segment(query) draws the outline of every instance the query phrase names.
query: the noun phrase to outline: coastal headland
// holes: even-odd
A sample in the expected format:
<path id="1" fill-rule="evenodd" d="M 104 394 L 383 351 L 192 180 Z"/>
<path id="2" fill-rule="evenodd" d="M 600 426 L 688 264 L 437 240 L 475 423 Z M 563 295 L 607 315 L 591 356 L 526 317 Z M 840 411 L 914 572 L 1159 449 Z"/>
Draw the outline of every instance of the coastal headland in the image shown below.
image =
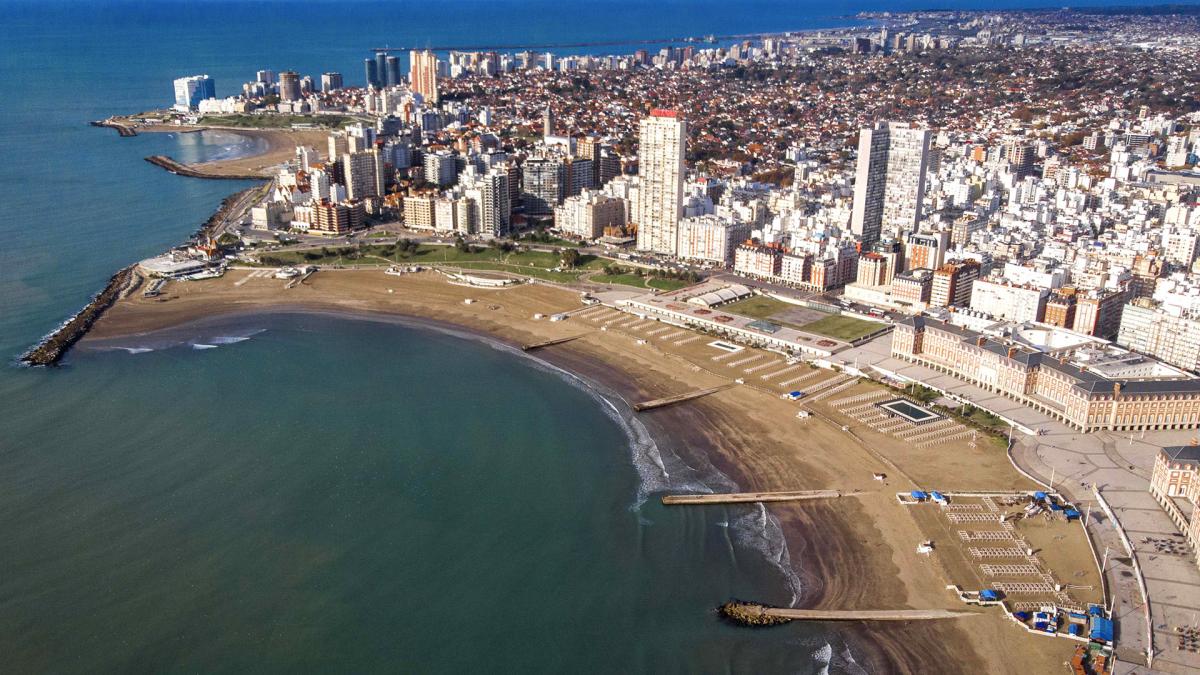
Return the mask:
<path id="1" fill-rule="evenodd" d="M 802 578 L 803 592 L 795 605 L 815 609 L 846 610 L 914 609 L 961 610 L 964 606 L 947 590 L 943 564 L 914 549 L 928 534 L 896 504 L 895 491 L 909 487 L 904 481 L 874 479 L 883 468 L 875 454 L 850 442 L 839 426 L 816 417 L 798 421 L 795 405 L 765 386 L 751 382 L 676 406 L 640 414 L 659 445 L 705 449 L 714 464 L 744 490 L 759 492 L 830 489 L 858 491 L 858 499 L 773 503 L 766 508 L 781 522 L 791 564 Z M 455 284 L 439 272 L 427 271 L 397 277 L 366 269 L 323 270 L 293 288 L 254 269 L 232 270 L 220 279 L 169 283 L 165 293 L 153 299 L 135 293 L 115 303 L 80 344 L 82 349 L 108 349 L 155 332 L 223 316 L 278 312 L 320 312 L 370 320 L 431 322 L 470 331 L 513 347 L 575 335 L 582 337 L 538 350 L 536 357 L 596 384 L 630 402 L 731 383 L 735 373 L 712 362 L 711 349 L 702 342 L 647 341 L 636 328 L 606 327 L 579 315 L 557 322 L 534 317 L 585 309 L 576 290 L 532 282 L 505 288 L 479 288 Z M 912 672 L 953 663 L 957 672 L 1051 672 L 1070 657 L 1071 645 L 1061 640 L 1045 640 L 1016 629 L 999 611 L 984 611 L 965 625 L 957 622 L 888 622 L 886 632 L 871 624 L 843 626 L 875 651 L 865 657 L 875 671 Z M 918 482 L 959 488 L 1028 489 L 1033 486 L 1010 467 L 1002 448 L 986 443 L 971 447 L 954 448 L 955 462 L 933 463 L 921 451 L 900 447 L 876 448 Z"/>

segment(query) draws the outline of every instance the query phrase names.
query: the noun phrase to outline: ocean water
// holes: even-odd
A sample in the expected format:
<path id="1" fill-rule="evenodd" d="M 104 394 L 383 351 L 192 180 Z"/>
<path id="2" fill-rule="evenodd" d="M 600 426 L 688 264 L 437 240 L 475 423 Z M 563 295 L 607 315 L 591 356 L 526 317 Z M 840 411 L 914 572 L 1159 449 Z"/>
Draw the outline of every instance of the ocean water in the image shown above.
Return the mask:
<path id="1" fill-rule="evenodd" d="M 665 509 L 649 494 L 663 486 L 661 466 L 673 463 L 591 391 L 527 358 L 458 336 L 410 327 L 309 316 L 254 317 L 72 354 L 63 368 L 0 367 L 0 672 L 463 671 L 857 672 L 849 647 L 817 626 L 750 631 L 720 623 L 711 609 L 733 595 L 787 604 L 795 596 L 770 519 L 754 509 Z M 368 48 L 384 45 L 577 42 L 845 25 L 853 4 L 780 2 L 496 2 L 422 4 L 331 2 L 6 2 L 0 40 L 0 150 L 0 352 L 8 362 L 84 304 L 116 269 L 178 243 L 206 219 L 222 197 L 247 184 L 177 178 L 141 160 L 154 153 L 200 162 L 251 151 L 253 142 L 230 134 L 147 134 L 126 140 L 87 121 L 170 104 L 172 78 L 196 72 L 213 74 L 223 97 L 259 69 L 339 70 L 356 83 Z M 685 477 L 691 488 L 724 486 L 723 477 L 701 471 Z"/>

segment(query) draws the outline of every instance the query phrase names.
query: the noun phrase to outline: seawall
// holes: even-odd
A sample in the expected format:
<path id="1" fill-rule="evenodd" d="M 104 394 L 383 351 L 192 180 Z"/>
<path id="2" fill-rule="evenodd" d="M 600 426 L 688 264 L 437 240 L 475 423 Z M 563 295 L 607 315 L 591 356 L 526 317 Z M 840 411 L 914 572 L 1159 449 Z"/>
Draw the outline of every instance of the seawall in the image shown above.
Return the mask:
<path id="1" fill-rule="evenodd" d="M 88 332 L 94 324 L 119 298 L 135 289 L 141 283 L 141 276 L 134 271 L 134 266 L 129 266 L 117 272 L 100 292 L 81 310 L 52 333 L 43 338 L 41 342 L 21 356 L 21 362 L 34 366 L 49 366 L 57 364 L 71 347 Z"/>

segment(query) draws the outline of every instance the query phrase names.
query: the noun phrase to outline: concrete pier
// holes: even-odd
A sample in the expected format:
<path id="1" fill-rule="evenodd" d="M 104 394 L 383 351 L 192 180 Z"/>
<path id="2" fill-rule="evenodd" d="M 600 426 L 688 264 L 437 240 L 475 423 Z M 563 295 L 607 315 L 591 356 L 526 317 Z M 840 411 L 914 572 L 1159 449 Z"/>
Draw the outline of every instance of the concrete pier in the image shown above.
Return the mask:
<path id="1" fill-rule="evenodd" d="M 729 619 L 749 625 L 760 626 L 774 625 L 796 620 L 813 621 L 899 621 L 955 619 L 974 615 L 975 612 L 960 610 L 926 609 L 870 610 L 826 610 L 783 608 L 777 608 L 755 603 L 735 601 L 724 604 L 720 609 L 721 613 Z"/>
<path id="2" fill-rule="evenodd" d="M 801 491 L 757 492 L 741 493 L 675 495 L 667 495 L 662 497 L 662 504 L 667 505 L 689 505 L 776 502 L 839 498 L 843 496 L 854 496 L 858 493 L 849 493 L 845 495 L 839 490 L 803 490 Z"/>
<path id="3" fill-rule="evenodd" d="M 535 343 L 525 344 L 520 348 L 524 351 L 533 351 L 541 348 L 564 343 L 578 339 L 587 334 L 580 334 L 578 335 L 553 339 Z"/>
<path id="4" fill-rule="evenodd" d="M 732 383 L 704 389 L 696 390 L 673 396 L 637 403 L 633 405 L 634 410 L 641 412 L 684 402 L 705 396 L 735 386 Z"/>

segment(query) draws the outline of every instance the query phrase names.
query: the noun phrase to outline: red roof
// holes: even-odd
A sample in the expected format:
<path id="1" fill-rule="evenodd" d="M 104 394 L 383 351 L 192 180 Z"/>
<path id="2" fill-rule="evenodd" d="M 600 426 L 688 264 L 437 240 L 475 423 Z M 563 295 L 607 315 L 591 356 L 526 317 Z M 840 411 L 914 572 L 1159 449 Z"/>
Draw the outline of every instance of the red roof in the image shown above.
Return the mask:
<path id="1" fill-rule="evenodd" d="M 655 108 L 650 111 L 650 116 L 652 117 L 679 118 L 679 112 L 675 110 Z"/>

